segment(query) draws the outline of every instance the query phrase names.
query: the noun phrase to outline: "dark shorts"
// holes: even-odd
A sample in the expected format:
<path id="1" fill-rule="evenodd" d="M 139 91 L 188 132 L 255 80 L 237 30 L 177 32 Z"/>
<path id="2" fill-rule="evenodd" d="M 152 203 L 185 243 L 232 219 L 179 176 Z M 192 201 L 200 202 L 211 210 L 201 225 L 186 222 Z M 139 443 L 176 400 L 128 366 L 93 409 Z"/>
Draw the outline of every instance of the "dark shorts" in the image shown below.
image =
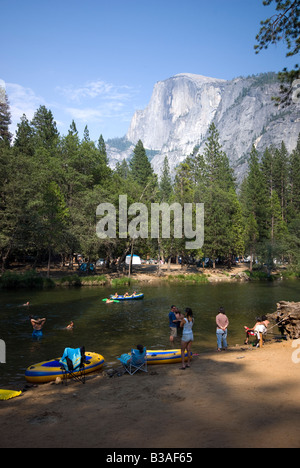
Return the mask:
<path id="1" fill-rule="evenodd" d="M 39 330 L 34 330 L 32 334 L 32 338 L 35 340 L 40 340 L 43 336 L 43 334 L 41 330 L 37 331 Z"/>

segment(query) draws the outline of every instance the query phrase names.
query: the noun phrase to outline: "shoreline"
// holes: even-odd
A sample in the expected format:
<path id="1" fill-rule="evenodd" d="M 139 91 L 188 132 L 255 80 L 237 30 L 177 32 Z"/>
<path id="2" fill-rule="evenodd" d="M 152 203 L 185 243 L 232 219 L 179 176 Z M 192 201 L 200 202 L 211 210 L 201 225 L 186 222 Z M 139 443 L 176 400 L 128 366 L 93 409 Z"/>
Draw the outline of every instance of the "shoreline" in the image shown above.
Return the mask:
<path id="1" fill-rule="evenodd" d="M 230 347 L 226 352 L 209 351 L 193 357 L 191 368 L 181 372 L 177 364 L 148 366 L 148 374 L 138 373 L 133 376 L 125 374 L 119 378 L 117 372 L 110 377 L 106 372 L 88 375 L 85 385 L 71 381 L 67 385 L 45 384 L 29 389 L 20 397 L 7 401 L 0 402 L 0 411 L 2 427 L 0 447 L 20 447 L 37 448 L 41 447 L 126 448 L 224 448 L 228 447 L 247 448 L 299 447 L 300 411 L 300 377 L 295 358 L 297 351 L 290 340 L 278 343 L 266 343 L 262 349 L 250 348 L 243 346 Z"/>
<path id="2" fill-rule="evenodd" d="M 52 268 L 50 278 L 47 278 L 46 268 L 39 268 L 35 270 L 31 270 L 23 267 L 16 268 L 7 271 L 8 275 L 7 286 L 1 284 L 1 275 L 0 278 L 0 290 L 13 289 L 19 289 L 29 287 L 43 289 L 47 289 L 59 287 L 74 287 L 95 286 L 119 287 L 137 284 L 161 284 L 165 282 L 173 283 L 177 282 L 183 284 L 235 283 L 259 281 L 279 281 L 289 279 L 299 279 L 299 276 L 286 274 L 286 270 L 275 270 L 269 278 L 266 273 L 260 271 L 250 274 L 249 267 L 245 264 L 239 264 L 229 270 L 225 267 L 220 268 L 203 270 L 195 267 L 182 267 L 178 265 L 172 265 L 170 270 L 166 265 L 161 266 L 159 273 L 156 265 L 146 265 L 135 267 L 130 278 L 127 274 L 109 270 L 103 270 L 99 271 L 94 275 L 81 275 L 75 270 L 70 270 L 65 268 Z M 27 275 L 27 283 L 22 281 L 22 277 Z"/>

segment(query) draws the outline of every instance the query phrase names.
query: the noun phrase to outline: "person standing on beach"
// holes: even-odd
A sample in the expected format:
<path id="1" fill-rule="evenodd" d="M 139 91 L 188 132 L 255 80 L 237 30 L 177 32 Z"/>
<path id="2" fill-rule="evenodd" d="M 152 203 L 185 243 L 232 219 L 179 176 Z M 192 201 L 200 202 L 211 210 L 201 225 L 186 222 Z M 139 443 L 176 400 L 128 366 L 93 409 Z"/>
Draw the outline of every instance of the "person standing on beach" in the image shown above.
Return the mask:
<path id="1" fill-rule="evenodd" d="M 178 324 L 179 320 L 177 319 L 176 314 L 178 311 L 177 307 L 175 305 L 171 305 L 171 310 L 169 314 L 169 319 L 170 337 L 170 342 L 173 343 L 175 337 L 176 338 L 177 336 Z"/>
<path id="2" fill-rule="evenodd" d="M 227 342 L 229 320 L 225 313 L 225 309 L 222 307 L 219 309 L 219 313 L 216 318 L 217 332 L 216 330 L 217 340 L 217 351 L 221 351 L 222 349 L 227 350 L 228 345 Z"/>
<path id="3" fill-rule="evenodd" d="M 194 339 L 193 333 L 192 329 L 194 324 L 194 320 L 192 311 L 189 307 L 185 309 L 186 316 L 181 322 L 180 327 L 183 328 L 183 331 L 181 343 L 181 347 L 182 367 L 179 369 L 184 370 L 190 367 L 191 349 L 192 343 Z M 187 365 L 185 365 L 185 352 L 187 349 L 188 358 Z"/>

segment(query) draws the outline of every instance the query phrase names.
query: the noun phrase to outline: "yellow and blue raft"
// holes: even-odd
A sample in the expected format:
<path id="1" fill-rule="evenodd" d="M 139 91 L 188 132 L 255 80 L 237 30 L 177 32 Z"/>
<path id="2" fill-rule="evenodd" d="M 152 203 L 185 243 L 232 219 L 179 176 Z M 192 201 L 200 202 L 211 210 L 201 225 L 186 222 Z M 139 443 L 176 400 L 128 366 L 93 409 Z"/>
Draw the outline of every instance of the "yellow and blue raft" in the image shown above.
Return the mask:
<path id="1" fill-rule="evenodd" d="M 39 363 L 31 366 L 26 370 L 25 375 L 26 381 L 32 383 L 45 383 L 55 381 L 58 376 L 62 378 L 64 373 L 61 362 L 60 363 L 61 358 L 57 358 L 52 360 Z M 103 367 L 104 359 L 102 355 L 95 353 L 89 352 L 85 353 L 86 364 L 84 364 L 84 368 L 85 374 L 91 373 L 99 370 Z M 76 375 L 76 372 L 73 373 Z"/>

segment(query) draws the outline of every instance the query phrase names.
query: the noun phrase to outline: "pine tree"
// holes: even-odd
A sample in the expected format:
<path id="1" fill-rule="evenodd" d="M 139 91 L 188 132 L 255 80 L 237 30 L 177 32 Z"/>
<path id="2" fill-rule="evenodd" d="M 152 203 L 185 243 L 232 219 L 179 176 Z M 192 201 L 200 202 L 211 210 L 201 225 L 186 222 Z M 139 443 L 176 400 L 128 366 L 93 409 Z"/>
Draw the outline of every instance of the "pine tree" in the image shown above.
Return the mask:
<path id="1" fill-rule="evenodd" d="M 87 124 L 84 129 L 83 137 L 83 141 L 86 142 L 90 142 L 90 136 Z"/>
<path id="2" fill-rule="evenodd" d="M 209 135 L 204 154 L 205 167 L 203 168 L 205 177 L 203 195 L 203 201 L 205 204 L 205 240 L 203 249 L 206 255 L 211 258 L 213 262 L 219 257 L 225 257 L 230 266 L 233 255 L 234 256 L 242 254 L 243 248 L 243 226 L 240 205 L 236 193 L 233 172 L 229 164 L 229 160 L 227 156 L 222 150 L 219 140 L 219 134 L 214 124 L 211 124 L 209 131 Z M 202 164 L 200 159 L 198 169 Z"/>
<path id="3" fill-rule="evenodd" d="M 107 152 L 105 142 L 103 137 L 102 134 L 101 134 L 98 140 L 98 150 L 103 161 L 107 166 L 109 163 L 107 155 Z"/>
<path id="4" fill-rule="evenodd" d="M 117 163 L 115 168 L 115 172 L 121 179 L 126 180 L 129 178 L 130 174 L 130 169 L 126 159 L 122 159 L 124 160 L 120 163 L 119 162 Z"/>
<path id="5" fill-rule="evenodd" d="M 206 176 L 208 180 L 211 185 L 217 185 L 222 187 L 222 189 L 228 189 L 233 187 L 234 181 L 233 170 L 230 168 L 229 161 L 226 155 L 222 150 L 221 145 L 219 141 L 219 134 L 216 127 L 214 123 L 212 123 L 209 129 L 209 136 L 205 147 L 204 154 L 204 159 L 206 163 L 207 168 L 207 172 Z"/>
<path id="6" fill-rule="evenodd" d="M 258 242 L 263 242 L 269 235 L 267 220 L 267 216 L 268 198 L 264 176 L 260 166 L 258 154 L 254 146 L 253 147 L 250 155 L 249 164 L 249 172 L 243 184 L 241 197 L 245 219 L 245 245 L 249 252 L 251 257 L 250 270 L 252 270 L 252 263 L 257 253 Z"/>
<path id="7" fill-rule="evenodd" d="M 61 251 L 67 227 L 67 221 L 69 214 L 64 197 L 57 183 L 52 181 L 43 187 L 40 198 L 33 203 L 32 204 L 32 209 L 35 213 L 36 217 L 35 222 L 35 242 L 38 248 L 45 249 L 48 253 L 48 267 L 47 276 L 50 277 L 50 267 L 51 255 L 53 251 Z"/>
<path id="8" fill-rule="evenodd" d="M 146 186 L 149 179 L 153 174 L 153 170 L 148 158 L 142 142 L 140 139 L 134 149 L 134 153 L 132 158 L 130 162 L 130 167 L 132 176 L 134 181 L 135 181 L 142 186 Z"/>
<path id="9" fill-rule="evenodd" d="M 9 126 L 11 123 L 11 116 L 9 106 L 8 98 L 4 89 L 0 86 L 0 144 L 10 145 L 12 138 L 12 136 L 9 130 Z"/>
<path id="10" fill-rule="evenodd" d="M 17 124 L 16 137 L 14 141 L 14 149 L 18 152 L 31 158 L 34 154 L 34 137 L 33 139 L 34 134 L 33 129 L 25 114 L 21 118 L 21 122 Z"/>
<path id="11" fill-rule="evenodd" d="M 281 208 L 282 220 L 286 220 L 287 201 L 288 181 L 288 162 L 289 158 L 287 150 L 283 141 L 280 148 L 275 150 L 274 159 L 274 177 L 275 189 L 277 193 L 280 203 Z"/>
<path id="12" fill-rule="evenodd" d="M 56 148 L 58 143 L 59 135 L 57 129 L 56 123 L 54 120 L 51 110 L 47 110 L 46 106 L 40 106 L 34 115 L 33 119 L 31 123 L 33 127 L 35 139 L 36 148 L 42 148 L 50 152 L 53 157 L 53 152 Z"/>
<path id="13" fill-rule="evenodd" d="M 171 178 L 169 162 L 167 157 L 165 157 L 163 166 L 162 175 L 159 187 L 160 191 L 160 197 L 161 201 L 166 202 L 170 200 L 171 195 L 173 191 L 172 178 Z"/>
<path id="14" fill-rule="evenodd" d="M 288 205 L 289 219 L 291 221 L 298 215 L 300 214 L 300 133 L 297 144 L 295 149 L 292 153 L 290 157 L 289 166 L 289 201 Z"/>

